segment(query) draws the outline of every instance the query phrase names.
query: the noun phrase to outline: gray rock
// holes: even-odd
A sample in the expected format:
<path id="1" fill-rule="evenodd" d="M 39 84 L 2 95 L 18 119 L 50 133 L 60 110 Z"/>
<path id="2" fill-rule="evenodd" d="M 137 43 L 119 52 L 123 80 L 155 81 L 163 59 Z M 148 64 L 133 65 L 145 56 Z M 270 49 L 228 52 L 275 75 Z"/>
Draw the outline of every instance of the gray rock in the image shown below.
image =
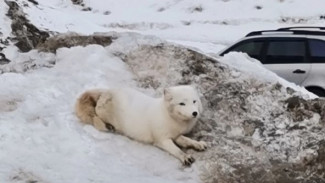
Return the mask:
<path id="1" fill-rule="evenodd" d="M 8 64 L 10 61 L 10 60 L 6 58 L 6 56 L 2 53 L 0 53 L 0 65 Z"/>
<path id="2" fill-rule="evenodd" d="M 12 21 L 11 27 L 13 36 L 15 37 L 10 37 L 11 41 L 15 42 L 15 45 L 23 52 L 27 52 L 31 50 L 32 49 L 36 48 L 37 45 L 43 42 L 49 37 L 49 33 L 45 31 L 40 30 L 32 24 L 29 21 L 25 16 L 20 6 L 14 1 L 5 0 L 6 4 L 10 7 L 9 8 L 7 15 Z"/>
<path id="3" fill-rule="evenodd" d="M 68 33 L 64 34 L 60 34 L 55 36 L 53 36 L 40 44 L 37 47 L 38 50 L 44 52 L 49 52 L 56 53 L 56 50 L 60 48 L 65 47 L 69 48 L 75 46 L 85 46 L 91 44 L 98 44 L 103 46 L 107 46 L 111 44 L 114 39 L 116 39 L 117 38 L 113 35 L 101 34 L 92 35 L 88 36 L 82 35 L 75 33 Z"/>
<path id="4" fill-rule="evenodd" d="M 210 147 L 208 151 L 201 153 L 190 151 L 197 159 L 197 165 L 200 171 L 202 180 L 209 183 L 230 183 L 234 182 L 251 183 L 318 182 L 325 182 L 324 159 L 324 143 L 325 139 L 324 120 L 324 107 L 325 103 L 324 99 L 308 100 L 304 99 L 291 89 L 286 88 L 278 83 L 267 83 L 248 77 L 244 73 L 238 74 L 232 74 L 237 72 L 214 59 L 192 50 L 166 43 L 141 45 L 130 50 L 117 53 L 131 68 L 141 88 L 151 88 L 161 91 L 164 87 L 181 84 L 195 84 L 201 92 L 205 111 L 199 123 L 190 135 L 199 140 L 204 140 L 208 142 Z"/>

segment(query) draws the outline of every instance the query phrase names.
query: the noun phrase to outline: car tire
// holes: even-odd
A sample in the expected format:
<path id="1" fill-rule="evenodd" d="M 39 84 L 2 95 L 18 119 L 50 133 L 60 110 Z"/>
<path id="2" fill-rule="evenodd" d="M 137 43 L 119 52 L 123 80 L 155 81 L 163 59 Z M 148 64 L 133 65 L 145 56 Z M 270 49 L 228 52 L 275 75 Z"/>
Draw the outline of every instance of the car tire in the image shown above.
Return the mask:
<path id="1" fill-rule="evenodd" d="M 315 94 L 316 95 L 320 97 L 325 97 L 325 90 L 324 90 L 320 88 L 307 88 L 308 91 Z"/>

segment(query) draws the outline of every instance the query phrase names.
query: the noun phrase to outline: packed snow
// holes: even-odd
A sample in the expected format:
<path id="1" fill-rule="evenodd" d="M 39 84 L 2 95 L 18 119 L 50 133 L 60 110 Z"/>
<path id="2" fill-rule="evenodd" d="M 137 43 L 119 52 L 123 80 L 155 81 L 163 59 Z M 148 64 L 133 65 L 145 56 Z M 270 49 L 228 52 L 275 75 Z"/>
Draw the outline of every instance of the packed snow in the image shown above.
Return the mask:
<path id="1" fill-rule="evenodd" d="M 64 48 L 59 50 L 56 56 L 50 55 L 57 62 L 53 68 L 42 68 L 24 73 L 5 73 L 1 75 L 0 101 L 3 107 L 0 108 L 1 141 L 0 146 L 1 150 L 0 181 L 7 182 L 15 176 L 19 176 L 19 172 L 33 172 L 37 178 L 30 177 L 41 181 L 60 182 L 131 182 L 181 182 L 185 180 L 192 182 L 197 182 L 196 174 L 193 174 L 194 168 L 189 168 L 181 171 L 181 166 L 177 160 L 166 153 L 154 147 L 135 142 L 121 136 L 99 132 L 90 126 L 83 127 L 75 116 L 73 109 L 76 98 L 83 91 L 90 88 L 102 88 L 124 86 L 134 86 L 133 77 L 124 63 L 101 46 L 92 45 L 86 47 Z"/>
<path id="2" fill-rule="evenodd" d="M 119 43 L 106 48 L 96 45 L 59 49 L 56 54 L 38 52 L 34 50 L 27 53 L 19 53 L 16 47 L 9 46 L 2 51 L 12 62 L 0 68 L 0 182 L 16 182 L 35 179 L 39 182 L 84 183 L 123 182 L 200 182 L 196 163 L 187 168 L 182 167 L 179 161 L 170 155 L 154 147 L 133 141 L 120 135 L 99 132 L 91 126 L 83 126 L 74 115 L 74 103 L 79 94 L 90 88 L 106 88 L 120 86 L 137 87 L 131 70 L 122 60 L 114 55 L 116 50 L 131 49 L 135 44 L 140 45 L 149 42 L 142 42 L 139 38 L 129 41 L 122 36 Z M 191 1 L 177 0 L 157 1 L 143 0 L 139 1 L 93 0 L 84 0 L 85 7 L 75 5 L 69 0 L 38 0 L 39 5 L 20 0 L 19 2 L 30 21 L 40 29 L 63 33 L 71 31 L 83 34 L 114 31 L 121 32 L 134 32 L 146 35 L 153 35 L 160 38 L 152 38 L 152 44 L 165 40 L 190 47 L 206 53 L 216 53 L 223 48 L 253 30 L 270 29 L 298 24 L 303 25 L 320 25 L 324 22 L 318 17 L 323 15 L 324 0 L 310 0 L 306 9 L 306 0 L 276 1 L 265 0 L 257 2 L 253 0 L 240 1 L 224 0 Z M 306 98 L 313 96 L 296 86 L 283 80 L 272 73 L 264 69 L 262 65 L 242 54 L 232 53 L 219 60 L 248 74 L 255 69 L 263 70 L 264 75 L 252 75 L 268 82 L 279 82 L 305 93 Z M 5 15 L 8 9 L 5 3 L 0 1 L 0 36 L 6 38 L 11 35 L 10 19 Z M 158 95 L 152 91 L 142 90 L 148 94 Z M 82 11 L 86 7 L 90 7 L 91 11 Z"/>

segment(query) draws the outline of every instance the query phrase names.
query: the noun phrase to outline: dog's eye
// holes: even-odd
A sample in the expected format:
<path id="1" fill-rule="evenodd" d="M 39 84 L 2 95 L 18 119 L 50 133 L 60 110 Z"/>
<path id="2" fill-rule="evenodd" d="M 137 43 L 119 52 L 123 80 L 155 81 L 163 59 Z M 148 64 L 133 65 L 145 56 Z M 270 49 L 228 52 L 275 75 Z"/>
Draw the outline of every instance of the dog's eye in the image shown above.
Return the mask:
<path id="1" fill-rule="evenodd" d="M 193 102 L 195 105 L 196 101 L 196 100 L 194 100 Z"/>
<path id="2" fill-rule="evenodd" d="M 185 103 L 179 103 L 179 105 L 184 106 L 185 106 Z"/>

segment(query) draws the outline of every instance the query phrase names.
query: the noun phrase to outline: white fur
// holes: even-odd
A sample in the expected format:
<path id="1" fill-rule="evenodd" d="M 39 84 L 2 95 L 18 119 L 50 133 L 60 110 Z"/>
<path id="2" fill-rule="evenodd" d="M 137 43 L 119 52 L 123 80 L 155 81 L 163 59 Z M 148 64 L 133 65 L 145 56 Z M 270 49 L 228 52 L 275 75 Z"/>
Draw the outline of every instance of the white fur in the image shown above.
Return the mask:
<path id="1" fill-rule="evenodd" d="M 194 159 L 180 150 L 175 144 L 175 143 L 182 147 L 192 147 L 198 150 L 203 150 L 207 147 L 205 143 L 196 141 L 183 136 L 185 134 L 191 131 L 202 111 L 202 107 L 198 92 L 191 86 L 186 85 L 168 88 L 164 90 L 164 96 L 160 98 L 153 98 L 133 89 L 126 88 L 112 89 L 102 93 L 97 102 L 96 109 L 96 113 L 104 122 L 113 125 L 116 131 L 138 141 L 153 144 L 167 151 L 179 159 L 185 164 L 190 165 L 194 160 Z M 195 111 L 198 116 L 192 116 Z"/>

